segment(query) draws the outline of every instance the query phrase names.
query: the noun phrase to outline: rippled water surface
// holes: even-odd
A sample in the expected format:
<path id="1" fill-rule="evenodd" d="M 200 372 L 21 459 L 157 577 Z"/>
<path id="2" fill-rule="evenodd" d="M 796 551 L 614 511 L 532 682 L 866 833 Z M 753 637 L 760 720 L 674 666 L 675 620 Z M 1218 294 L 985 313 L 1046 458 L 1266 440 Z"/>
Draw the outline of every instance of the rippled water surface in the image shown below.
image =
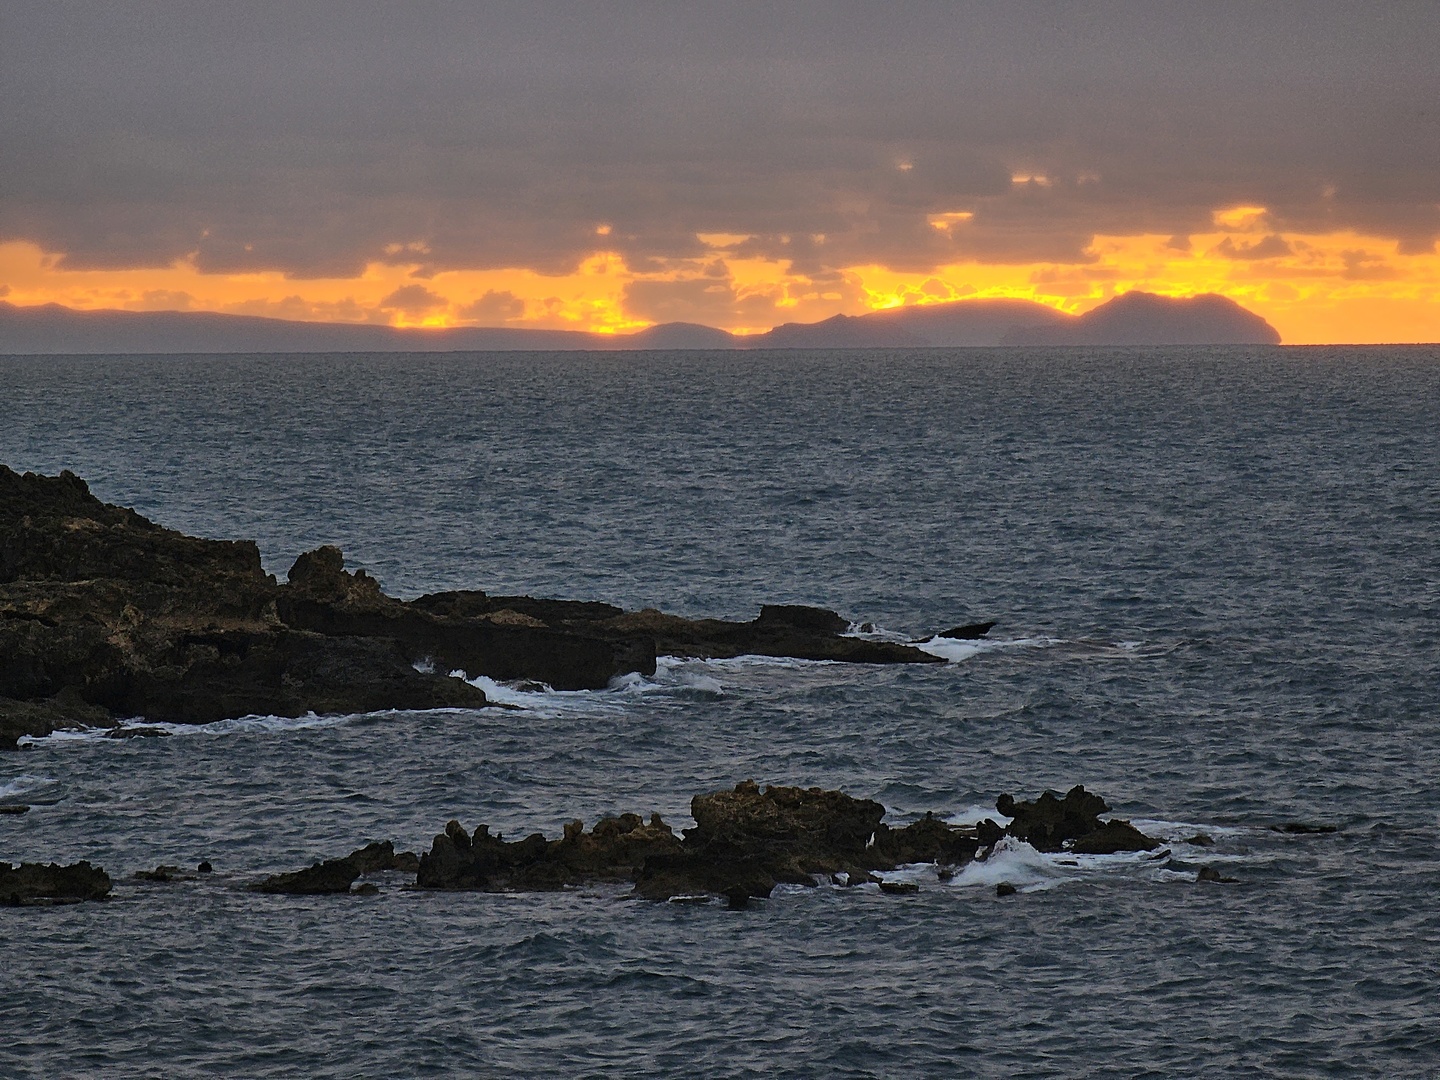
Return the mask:
<path id="1" fill-rule="evenodd" d="M 492 692 L 522 709 L 235 721 L 153 738 L 52 737 L 0 758 L 0 801 L 32 804 L 29 815 L 0 818 L 0 858 L 99 862 L 118 882 L 108 903 L 0 912 L 0 1076 L 1082 1076 L 1435 1076 L 1440 1058 L 1440 359 L 1432 348 L 1361 349 L 125 358 L 0 358 L 0 461 L 20 469 L 77 471 L 102 496 L 190 533 L 254 539 L 279 575 L 301 550 L 332 541 L 397 595 L 471 586 L 749 619 L 762 602 L 814 602 L 907 636 L 993 617 L 993 642 L 930 668 L 882 668 L 776 661 L 674 662 L 595 694 Z M 1084 784 L 1168 844 L 1174 858 L 1042 856 L 1019 844 L 941 884 L 930 867 L 906 869 L 920 893 L 791 887 L 749 910 L 633 902 L 609 887 L 538 896 L 416 893 L 386 881 L 377 897 L 263 898 L 239 886 L 382 837 L 421 849 L 449 817 L 515 833 L 632 809 L 686 825 L 690 795 L 752 778 L 876 797 L 898 822 L 927 811 L 974 821 L 1001 795 Z M 218 872 L 200 883 L 138 884 L 134 870 L 206 858 Z M 1287 835 L 1270 827 L 1287 822 L 1336 825 L 1335 834 Z M 1204 864 L 1240 883 L 1195 883 Z"/>

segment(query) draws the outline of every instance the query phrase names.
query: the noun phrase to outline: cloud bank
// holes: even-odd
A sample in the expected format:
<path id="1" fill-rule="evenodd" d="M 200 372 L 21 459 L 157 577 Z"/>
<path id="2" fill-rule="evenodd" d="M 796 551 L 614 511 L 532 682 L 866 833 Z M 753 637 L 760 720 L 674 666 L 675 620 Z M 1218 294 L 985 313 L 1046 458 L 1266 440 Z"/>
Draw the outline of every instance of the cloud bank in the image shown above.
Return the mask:
<path id="1" fill-rule="evenodd" d="M 72 271 L 191 265 L 202 274 L 280 273 L 295 281 L 354 277 L 377 264 L 401 267 L 418 282 L 386 297 L 392 311 L 419 318 L 436 307 L 424 283 L 445 272 L 518 269 L 563 276 L 603 251 L 640 276 L 625 292 L 630 317 L 740 320 L 789 301 L 729 277 L 737 260 L 781 261 L 810 284 L 811 299 L 844 293 L 843 269 L 867 265 L 911 275 L 958 263 L 1090 265 L 1096 235 L 1187 237 L 1212 230 L 1217 208 L 1264 207 L 1266 231 L 1215 254 L 1254 264 L 1288 251 L 1287 234 L 1347 232 L 1391 242 L 1403 256 L 1432 251 L 1440 231 L 1440 8 L 1431 2 L 1171 5 L 936 2 L 676 5 L 652 2 L 489 3 L 251 2 L 229 5 L 73 0 L 0 7 L 0 243 L 28 241 Z M 499 288 L 473 308 L 483 318 L 529 318 L 525 302 Z M 1362 259 L 1350 272 L 1379 279 Z"/>

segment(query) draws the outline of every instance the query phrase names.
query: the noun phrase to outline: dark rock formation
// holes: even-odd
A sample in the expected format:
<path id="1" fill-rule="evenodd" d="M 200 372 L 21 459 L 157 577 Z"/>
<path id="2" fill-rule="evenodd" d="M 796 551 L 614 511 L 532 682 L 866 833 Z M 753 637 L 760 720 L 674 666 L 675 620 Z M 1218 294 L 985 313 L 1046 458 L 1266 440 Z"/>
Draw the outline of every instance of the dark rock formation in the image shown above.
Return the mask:
<path id="1" fill-rule="evenodd" d="M 313 863 L 311 867 L 299 871 L 274 875 L 251 887 L 255 891 L 272 894 L 297 895 L 315 895 L 348 893 L 352 884 L 360 875 L 360 870 L 354 861 L 347 858 Z"/>
<path id="2" fill-rule="evenodd" d="M 647 822 L 633 812 L 600 819 L 588 833 L 580 820 L 571 821 L 553 841 L 538 832 L 511 842 L 482 824 L 471 833 L 453 819 L 418 859 L 410 852 L 395 853 L 393 842 L 371 842 L 342 859 L 318 862 L 306 870 L 273 876 L 252 887 L 260 892 L 297 894 L 346 893 L 361 874 L 387 870 L 415 872 L 418 887 L 439 890 L 548 891 L 595 883 L 633 883 L 633 896 L 654 901 L 720 896 L 735 909 L 769 896 L 778 883 L 813 885 L 824 879 L 845 887 L 879 882 L 884 892 L 900 894 L 919 891 L 914 883 L 881 881 L 874 874 L 912 863 L 934 862 L 941 881 L 953 878 L 956 867 L 972 861 L 980 848 L 1006 835 L 991 821 L 988 830 L 948 824 L 931 814 L 900 828 L 886 826 L 881 804 L 827 789 L 759 785 L 747 780 L 728 790 L 694 796 L 690 808 L 697 825 L 679 836 L 655 813 Z M 1045 850 L 1095 851 L 1150 850 L 1158 844 L 1123 821 L 1099 821 L 1105 802 L 1077 786 L 1062 799 L 1048 792 L 1033 802 L 1018 803 L 1006 795 L 997 802 L 1002 813 L 1013 816 L 1012 833 Z M 155 874 L 174 872 L 174 867 L 159 867 Z"/>
<path id="3" fill-rule="evenodd" d="M 132 511 L 100 503 L 77 476 L 19 475 L 0 465 L 0 696 L 0 746 L 12 747 L 19 734 L 46 734 L 57 727 L 108 723 L 112 714 L 181 722 L 204 722 L 254 713 L 284 715 L 484 705 L 484 693 L 459 680 L 421 673 L 394 642 L 381 638 L 333 637 L 287 626 L 277 616 L 278 586 L 263 570 L 254 543 L 202 540 L 157 526 Z"/>
<path id="4" fill-rule="evenodd" d="M 1329 834 L 1338 832 L 1338 827 L 1332 824 L 1314 824 L 1298 822 L 1288 822 L 1270 826 L 1270 830 L 1289 835 L 1308 835 Z"/>
<path id="5" fill-rule="evenodd" d="M 960 829 L 937 819 L 928 813 L 924 818 L 902 828 L 894 829 L 882 823 L 876 827 L 872 847 L 873 857 L 879 861 L 896 865 L 923 862 L 957 865 L 972 861 L 982 843 L 978 829 Z"/>
<path id="6" fill-rule="evenodd" d="M 682 842 L 656 814 L 646 825 L 636 813 L 601 819 L 588 835 L 579 820 L 566 825 L 561 839 L 547 840 L 539 832 L 510 843 L 481 824 L 471 836 L 457 821 L 449 822 L 444 833 L 435 837 L 430 851 L 420 857 L 416 884 L 424 888 L 506 890 L 552 890 L 583 882 L 632 880 L 649 857 L 680 854 Z"/>
<path id="7" fill-rule="evenodd" d="M 339 548 L 325 547 L 300 555 L 283 585 L 264 572 L 254 543 L 196 539 L 154 524 L 133 511 L 101 503 L 78 476 L 20 475 L 0 465 L 0 748 L 14 748 L 20 735 L 43 735 L 63 726 L 111 725 L 115 716 L 194 724 L 250 714 L 285 715 L 483 706 L 484 692 L 446 672 L 544 683 L 559 689 L 599 689 L 624 672 L 654 673 L 657 651 L 694 658 L 755 654 L 870 663 L 943 663 L 942 659 L 905 645 L 847 637 L 848 621 L 832 611 L 792 605 L 765 606 L 751 623 L 685 619 L 650 610 L 632 613 L 604 604 L 448 591 L 405 602 L 386 596 L 364 571 L 348 572 Z"/>
<path id="8" fill-rule="evenodd" d="M 311 867 L 298 871 L 273 875 L 250 887 L 255 891 L 274 894 L 311 895 L 346 893 L 357 878 L 369 874 L 386 871 L 416 872 L 420 867 L 420 860 L 412 851 L 396 852 L 392 841 L 372 841 L 343 858 L 315 862 Z M 209 872 L 209 863 L 201 863 L 201 872 Z"/>
<path id="9" fill-rule="evenodd" d="M 459 670 L 502 680 L 533 679 L 561 689 L 603 689 L 613 677 L 628 671 L 655 672 L 655 643 L 641 636 L 626 636 L 595 632 L 603 620 L 623 613 L 609 605 L 530 600 L 522 597 L 490 598 L 480 592 L 433 594 L 409 604 L 384 595 L 376 582 L 361 571 L 352 574 L 343 570 L 343 556 L 337 547 L 326 547 L 301 555 L 289 574 L 289 587 L 279 590 L 277 612 L 287 626 L 333 636 L 391 640 L 412 661 L 427 661 L 443 671 Z"/>
<path id="10" fill-rule="evenodd" d="M 910 645 L 848 637 L 820 626 L 849 626 L 841 616 L 822 609 L 766 606 L 770 614 L 745 623 L 708 619 L 687 619 L 651 609 L 621 614 L 597 624 L 597 629 L 619 636 L 653 642 L 657 654 L 699 658 L 730 658 L 747 654 L 860 663 L 945 663 L 944 659 L 924 652 Z"/>
<path id="11" fill-rule="evenodd" d="M 881 881 L 879 887 L 883 893 L 895 895 L 917 894 L 920 890 L 918 883 L 899 881 Z"/>
<path id="12" fill-rule="evenodd" d="M 999 813 L 1014 818 L 1004 832 L 1024 841 L 1041 852 L 1068 850 L 1083 854 L 1109 854 L 1124 851 L 1154 850 L 1160 842 L 1143 834 L 1123 820 L 1100 821 L 1099 816 L 1110 809 L 1102 798 L 1077 785 L 1062 798 L 1047 790 L 1035 801 L 1018 802 L 1010 795 L 1001 796 L 996 805 Z"/>
<path id="13" fill-rule="evenodd" d="M 0 905 L 23 905 L 105 899 L 111 888 L 111 878 L 101 869 L 93 866 L 86 860 L 71 865 L 24 863 L 14 866 L 7 862 L 0 862 Z"/>
<path id="14" fill-rule="evenodd" d="M 603 819 L 587 834 L 578 820 L 567 826 L 561 839 L 548 841 L 541 833 L 508 843 L 482 825 L 471 834 L 453 820 L 422 857 L 416 883 L 425 888 L 504 890 L 552 889 L 595 881 L 634 881 L 634 896 L 657 901 L 708 894 L 726 897 L 736 907 L 751 899 L 768 897 L 777 883 L 814 885 L 818 876 L 852 885 L 876 880 L 870 872 L 918 861 L 968 862 L 978 844 L 973 832 L 928 817 L 905 828 L 889 829 L 880 823 L 885 811 L 880 804 L 817 788 L 767 787 L 746 781 L 733 790 L 695 796 L 690 810 L 698 825 L 679 838 L 655 815 L 647 825 L 635 814 Z"/>
<path id="15" fill-rule="evenodd" d="M 108 710 L 85 701 L 73 687 L 66 686 L 55 696 L 46 699 L 23 701 L 0 696 L 0 749 L 15 750 L 19 738 L 26 735 L 40 737 L 60 729 L 78 726 L 107 727 L 115 723 Z M 0 621 L 0 643 L 9 640 L 8 628 Z M 7 660 L 0 656 L 0 679 L 8 665 Z M 0 599 L 0 620 L 5 618 L 4 601 Z M 0 584 L 0 594 L 4 593 L 4 586 Z"/>
<path id="16" fill-rule="evenodd" d="M 371 842 L 353 852 L 346 858 L 355 865 L 361 875 L 387 871 L 397 871 L 415 874 L 419 867 L 419 857 L 412 851 L 395 852 L 393 841 L 386 840 L 382 842 Z"/>
<path id="17" fill-rule="evenodd" d="M 989 621 L 960 625 L 940 632 L 934 636 L 955 640 L 975 640 L 985 637 L 995 625 L 995 621 Z"/>

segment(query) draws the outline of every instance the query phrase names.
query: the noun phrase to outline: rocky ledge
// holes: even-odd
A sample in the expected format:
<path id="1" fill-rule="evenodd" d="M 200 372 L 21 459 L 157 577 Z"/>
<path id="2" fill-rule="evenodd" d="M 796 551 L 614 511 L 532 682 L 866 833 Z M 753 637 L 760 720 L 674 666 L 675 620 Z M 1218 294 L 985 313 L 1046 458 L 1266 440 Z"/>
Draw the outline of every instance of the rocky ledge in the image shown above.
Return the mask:
<path id="1" fill-rule="evenodd" d="M 381 871 L 411 876 L 417 889 L 499 892 L 536 892 L 607 883 L 632 885 L 631 897 L 653 901 L 723 898 L 734 908 L 770 895 L 778 884 L 813 886 L 825 881 L 844 886 L 880 883 L 881 891 L 902 895 L 919 891 L 914 881 L 883 881 L 876 875 L 916 863 L 937 863 L 942 881 L 972 861 L 984 861 L 999 842 L 1013 836 L 1041 850 L 1096 854 L 1154 850 L 1160 843 L 1124 820 L 1099 818 L 1109 810 L 1104 800 L 1078 785 L 1061 797 L 1050 791 L 1029 802 L 1006 795 L 997 800 L 997 811 L 1011 819 L 1003 828 L 990 818 L 974 826 L 953 825 L 931 814 L 903 826 L 887 826 L 882 804 L 829 789 L 760 785 L 748 780 L 728 790 L 694 796 L 690 809 L 696 825 L 678 834 L 655 813 L 647 820 L 634 813 L 602 818 L 587 833 L 581 820 L 570 822 L 556 840 L 537 833 L 510 842 L 481 825 L 471 832 L 452 819 L 423 855 L 396 850 L 393 841 L 372 841 L 341 858 L 319 861 L 301 870 L 273 875 L 247 886 L 253 892 L 285 895 L 374 894 L 379 886 L 358 879 Z M 0 905 L 41 905 L 104 899 L 112 889 L 109 875 L 85 861 L 68 866 L 0 863 Z M 135 882 L 168 884 L 199 881 L 213 871 L 204 861 L 193 874 L 166 864 L 134 874 Z M 1202 868 L 1196 880 L 1230 882 L 1210 868 Z M 1017 890 L 1001 885 L 1001 896 Z"/>
<path id="2" fill-rule="evenodd" d="M 944 661 L 910 645 L 847 636 L 848 621 L 830 610 L 769 604 L 750 622 L 682 618 L 651 609 L 631 613 L 607 604 L 459 591 L 427 595 L 408 602 L 387 596 L 365 571 L 347 572 L 341 550 L 329 546 L 299 556 L 283 584 L 264 571 L 254 542 L 199 539 L 156 525 L 132 510 L 102 503 L 76 475 L 19 474 L 0 464 L 0 748 L 14 748 L 19 735 L 42 735 L 63 726 L 100 726 L 124 716 L 160 722 L 200 723 L 253 714 L 290 715 L 485 706 L 484 692 L 447 672 L 545 683 L 557 689 L 598 689 L 625 672 L 654 673 L 657 653 L 708 659 L 753 654 L 863 663 L 940 663 Z M 983 633 L 989 626 L 979 624 L 956 630 Z"/>
<path id="3" fill-rule="evenodd" d="M 825 879 L 846 886 L 877 882 L 876 874 L 914 863 L 935 863 L 952 870 L 986 855 L 1005 835 L 1038 842 L 1047 850 L 1105 853 L 1154 849 L 1159 843 L 1122 820 L 1101 821 L 1098 815 L 1107 811 L 1105 801 L 1077 786 L 1061 799 L 1050 792 L 1030 803 L 1003 796 L 996 807 L 1014 819 L 1003 829 L 990 819 L 975 827 L 953 825 L 931 815 L 901 827 L 886 826 L 882 804 L 826 789 L 758 785 L 746 780 L 731 790 L 694 796 L 690 808 L 697 825 L 678 836 L 656 813 L 647 820 L 634 813 L 600 819 L 588 833 L 576 819 L 554 840 L 537 833 L 509 842 L 482 824 L 472 832 L 452 820 L 417 862 L 415 883 L 419 888 L 500 892 L 543 891 L 600 883 L 632 883 L 634 897 L 655 901 L 721 896 L 736 908 L 769 896 L 778 883 L 812 886 Z M 348 892 L 367 864 L 377 869 L 407 868 L 389 845 L 365 863 L 373 844 L 345 858 L 325 861 L 295 873 L 275 875 L 255 887 L 260 891 L 308 895 Z M 896 891 L 913 892 L 908 883 L 891 883 Z"/>

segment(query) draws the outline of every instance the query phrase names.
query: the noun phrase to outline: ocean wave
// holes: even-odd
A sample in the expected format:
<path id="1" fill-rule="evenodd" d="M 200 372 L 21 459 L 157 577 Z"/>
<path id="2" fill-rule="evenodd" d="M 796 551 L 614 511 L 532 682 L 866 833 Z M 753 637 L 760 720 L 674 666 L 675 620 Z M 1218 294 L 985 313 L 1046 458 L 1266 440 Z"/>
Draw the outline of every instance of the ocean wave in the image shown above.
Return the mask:
<path id="1" fill-rule="evenodd" d="M 201 724 L 189 724 L 131 719 L 122 721 L 113 727 L 61 729 L 42 737 L 22 736 L 17 742 L 22 745 L 120 740 L 155 735 L 175 737 L 196 736 L 221 736 L 235 734 L 283 732 L 327 728 L 349 723 L 371 714 L 319 715 L 310 713 L 299 717 L 253 715 Z"/>
<path id="2" fill-rule="evenodd" d="M 1042 649 L 1064 644 L 1063 639 L 1048 637 L 1030 637 L 1011 639 L 950 639 L 938 635 L 926 640 L 912 643 L 915 648 L 953 663 L 961 662 L 980 654 L 1015 648 L 1032 649 Z"/>
<path id="3" fill-rule="evenodd" d="M 22 774 L 5 781 L 0 781 L 0 800 L 12 799 L 18 796 L 28 794 L 56 784 L 58 781 L 54 778 L 29 774 Z"/>

